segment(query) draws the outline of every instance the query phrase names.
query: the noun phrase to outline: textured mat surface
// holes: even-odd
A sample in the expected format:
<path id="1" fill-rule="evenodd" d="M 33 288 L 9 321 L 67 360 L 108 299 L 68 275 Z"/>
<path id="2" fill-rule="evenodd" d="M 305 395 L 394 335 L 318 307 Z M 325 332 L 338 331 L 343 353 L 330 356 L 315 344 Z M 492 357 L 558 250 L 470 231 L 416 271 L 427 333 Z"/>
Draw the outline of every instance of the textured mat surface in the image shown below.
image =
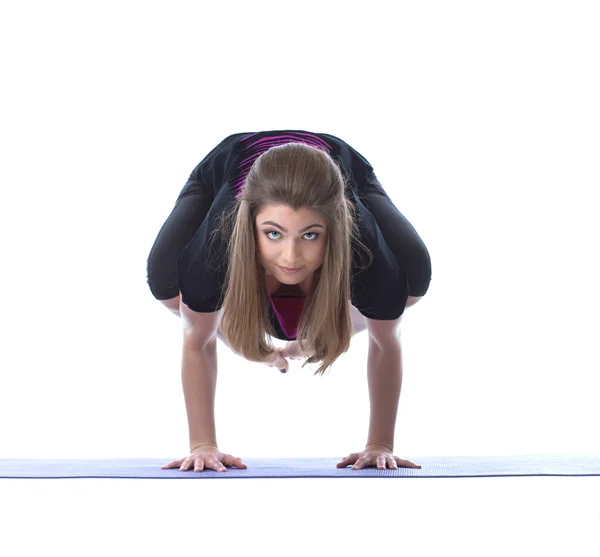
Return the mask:
<path id="1" fill-rule="evenodd" d="M 238 478 L 335 477 L 339 478 L 378 477 L 394 478 L 401 477 L 483 477 L 508 476 L 600 476 L 600 455 L 545 455 L 420 457 L 411 455 L 408 459 L 421 465 L 421 469 L 400 468 L 396 470 L 378 470 L 374 468 L 366 468 L 361 470 L 339 469 L 335 466 L 342 458 L 241 458 L 248 468 L 244 470 L 229 467 L 225 473 L 206 470 L 199 472 L 189 471 L 183 472 L 177 469 L 162 470 L 161 466 L 173 460 L 173 458 L 154 459 L 0 459 L 0 478 L 144 478 L 165 479 Z"/>

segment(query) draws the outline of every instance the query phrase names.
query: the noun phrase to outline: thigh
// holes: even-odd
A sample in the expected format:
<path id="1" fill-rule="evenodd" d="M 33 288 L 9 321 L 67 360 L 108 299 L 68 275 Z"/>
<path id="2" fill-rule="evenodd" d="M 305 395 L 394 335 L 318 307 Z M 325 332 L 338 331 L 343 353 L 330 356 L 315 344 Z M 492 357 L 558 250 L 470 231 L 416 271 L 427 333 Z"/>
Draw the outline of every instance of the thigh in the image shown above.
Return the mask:
<path id="1" fill-rule="evenodd" d="M 424 243 L 411 223 L 400 213 L 384 190 L 374 173 L 372 173 L 361 196 L 361 200 L 374 217 L 388 246 L 401 266 L 406 270 L 409 286 L 409 295 L 415 297 L 422 297 L 429 288 L 431 277 L 431 262 L 429 253 Z"/>
<path id="2" fill-rule="evenodd" d="M 164 300 L 172 298 L 178 295 L 176 268 L 177 258 L 196 233 L 210 209 L 213 202 L 214 193 L 212 189 L 201 184 L 190 180 L 179 194 L 174 208 L 160 230 L 147 259 L 147 282 L 154 297 L 159 300 Z"/>

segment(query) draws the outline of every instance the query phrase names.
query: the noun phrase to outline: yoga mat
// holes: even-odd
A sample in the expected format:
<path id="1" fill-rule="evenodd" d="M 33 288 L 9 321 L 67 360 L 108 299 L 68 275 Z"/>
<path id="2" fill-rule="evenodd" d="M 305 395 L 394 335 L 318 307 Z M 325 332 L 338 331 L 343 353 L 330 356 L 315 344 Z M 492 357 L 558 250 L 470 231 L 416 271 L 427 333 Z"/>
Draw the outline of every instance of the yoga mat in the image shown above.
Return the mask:
<path id="1" fill-rule="evenodd" d="M 215 479 L 324 477 L 331 478 L 354 478 L 377 477 L 382 478 L 483 477 L 518 476 L 600 476 L 600 455 L 528 455 L 506 456 L 432 456 L 422 457 L 404 455 L 411 461 L 422 466 L 421 469 L 404 468 L 380 470 L 372 467 L 359 470 L 336 468 L 336 464 L 343 458 L 241 458 L 248 468 L 242 471 L 232 467 L 225 472 L 206 470 L 199 472 L 189 471 L 183 472 L 178 469 L 161 470 L 161 466 L 172 461 L 172 457 L 145 459 L 0 459 L 0 478 L 34 479 L 69 478 L 142 478 L 165 479 Z"/>

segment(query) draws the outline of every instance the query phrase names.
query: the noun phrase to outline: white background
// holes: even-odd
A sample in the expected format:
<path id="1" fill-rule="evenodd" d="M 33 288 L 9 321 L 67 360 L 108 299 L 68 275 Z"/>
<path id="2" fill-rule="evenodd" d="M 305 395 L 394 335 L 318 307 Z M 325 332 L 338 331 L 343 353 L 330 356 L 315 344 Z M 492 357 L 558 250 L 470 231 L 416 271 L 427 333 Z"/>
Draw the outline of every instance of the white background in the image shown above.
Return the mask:
<path id="1" fill-rule="evenodd" d="M 180 458 L 188 455 L 188 431 L 181 381 L 181 329 L 180 320 L 153 298 L 146 281 L 146 258 L 189 173 L 215 145 L 231 133 L 295 128 L 337 135 L 369 159 L 391 199 L 415 227 L 430 251 L 434 277 L 425 299 L 405 312 L 402 328 L 404 379 L 396 428 L 395 455 L 415 461 L 429 455 L 598 454 L 598 283 L 598 202 L 600 138 L 599 16 L 594 1 L 506 1 L 500 2 L 211 2 L 22 2 L 1 10 L 0 29 L 2 55 L 0 205 L 2 348 L 0 352 L 0 458 Z M 221 450 L 242 457 L 341 457 L 364 448 L 368 429 L 367 332 L 363 332 L 323 379 L 294 361 L 288 374 L 240 359 L 218 341 L 217 436 Z"/>

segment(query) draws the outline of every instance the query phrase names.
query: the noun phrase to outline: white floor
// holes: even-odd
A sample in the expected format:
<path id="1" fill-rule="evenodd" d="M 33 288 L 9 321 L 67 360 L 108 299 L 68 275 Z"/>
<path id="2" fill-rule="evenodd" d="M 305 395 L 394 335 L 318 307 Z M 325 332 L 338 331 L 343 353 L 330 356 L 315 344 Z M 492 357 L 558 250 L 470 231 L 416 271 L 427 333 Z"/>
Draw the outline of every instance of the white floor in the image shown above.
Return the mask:
<path id="1" fill-rule="evenodd" d="M 542 477 L 382 479 L 151 480 L 91 479 L 19 480 L 0 480 L 0 555 L 13 557 L 46 555 L 79 556 L 163 555 L 266 556 L 294 555 L 376 556 L 522 556 L 557 556 L 598 557 L 600 553 L 600 477 Z"/>

